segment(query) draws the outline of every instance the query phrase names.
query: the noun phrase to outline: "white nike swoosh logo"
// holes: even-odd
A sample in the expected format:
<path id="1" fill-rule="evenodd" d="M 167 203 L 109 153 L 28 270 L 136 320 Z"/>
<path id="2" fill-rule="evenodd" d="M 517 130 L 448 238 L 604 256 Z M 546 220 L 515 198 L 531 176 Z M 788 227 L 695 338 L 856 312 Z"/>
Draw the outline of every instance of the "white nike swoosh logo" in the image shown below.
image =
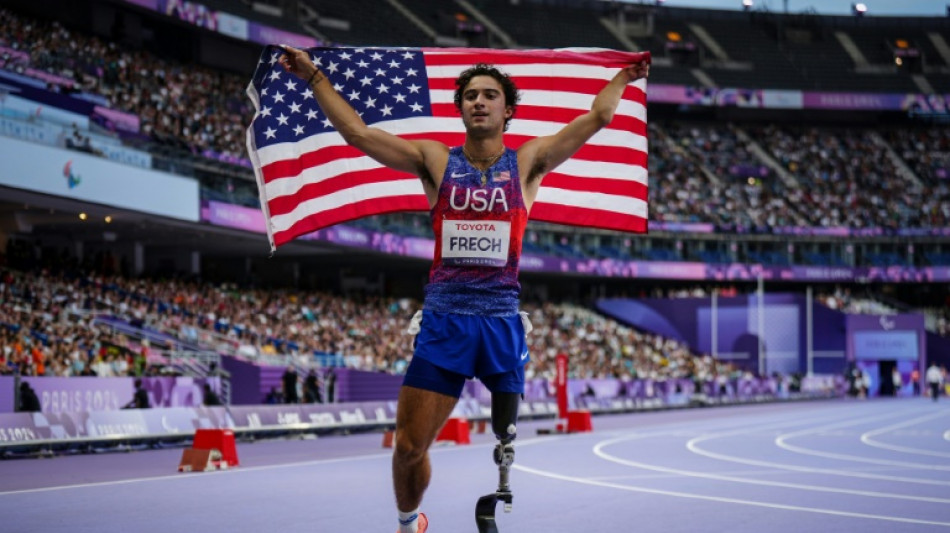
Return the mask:
<path id="1" fill-rule="evenodd" d="M 454 172 L 452 172 L 450 176 L 452 178 L 459 178 L 464 177 L 471 174 L 472 173 L 461 173 L 461 174 Z"/>
<path id="2" fill-rule="evenodd" d="M 527 350 L 525 353 L 521 355 L 521 360 L 524 360 L 528 358 L 529 354 L 529 353 Z"/>

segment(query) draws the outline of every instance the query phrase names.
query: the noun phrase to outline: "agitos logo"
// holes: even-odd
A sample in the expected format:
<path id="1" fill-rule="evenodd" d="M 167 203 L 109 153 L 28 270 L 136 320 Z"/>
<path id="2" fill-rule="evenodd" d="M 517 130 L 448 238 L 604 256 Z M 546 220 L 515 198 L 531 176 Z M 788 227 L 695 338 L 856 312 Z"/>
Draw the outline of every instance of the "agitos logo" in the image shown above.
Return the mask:
<path id="1" fill-rule="evenodd" d="M 78 174 L 74 174 L 72 168 L 72 161 L 68 160 L 63 169 L 63 174 L 67 181 L 68 187 L 72 189 L 78 186 L 81 182 L 81 178 Z"/>

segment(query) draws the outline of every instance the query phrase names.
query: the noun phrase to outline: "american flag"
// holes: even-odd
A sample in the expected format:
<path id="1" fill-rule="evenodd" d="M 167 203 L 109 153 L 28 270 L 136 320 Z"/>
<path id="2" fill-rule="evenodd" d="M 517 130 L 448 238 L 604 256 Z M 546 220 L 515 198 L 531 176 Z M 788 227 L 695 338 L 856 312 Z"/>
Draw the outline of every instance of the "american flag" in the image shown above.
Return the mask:
<path id="1" fill-rule="evenodd" d="M 554 134 L 573 119 L 589 110 L 594 97 L 620 69 L 644 58 L 649 54 L 597 49 L 533 50 L 320 47 L 307 50 L 328 81 L 368 124 L 407 139 L 432 139 L 453 147 L 464 143 L 464 126 L 453 102 L 454 81 L 460 72 L 476 63 L 492 63 L 511 75 L 521 93 L 521 100 L 504 142 L 515 149 L 531 138 Z M 277 60 L 283 52 L 279 46 L 267 46 L 247 91 L 257 111 L 247 133 L 248 152 L 255 170 L 272 250 L 297 237 L 324 227 L 367 216 L 400 211 L 428 211 L 428 204 L 418 177 L 386 168 L 346 144 L 319 107 L 305 81 L 283 70 Z M 647 225 L 646 79 L 628 84 L 611 125 L 599 132 L 570 159 L 545 176 L 530 215 L 532 220 L 644 233 Z"/>

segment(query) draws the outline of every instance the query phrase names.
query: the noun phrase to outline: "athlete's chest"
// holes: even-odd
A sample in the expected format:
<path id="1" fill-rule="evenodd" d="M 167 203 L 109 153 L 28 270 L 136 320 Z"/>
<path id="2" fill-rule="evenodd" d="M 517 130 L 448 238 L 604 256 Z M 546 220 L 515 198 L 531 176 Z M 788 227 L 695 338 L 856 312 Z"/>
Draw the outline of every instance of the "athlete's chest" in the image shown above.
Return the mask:
<path id="1" fill-rule="evenodd" d="M 459 213 L 486 214 L 490 213 L 502 215 L 523 206 L 517 169 L 505 164 L 496 165 L 484 170 L 477 169 L 463 160 L 455 159 L 445 172 L 440 192 L 440 204 L 445 211 Z"/>

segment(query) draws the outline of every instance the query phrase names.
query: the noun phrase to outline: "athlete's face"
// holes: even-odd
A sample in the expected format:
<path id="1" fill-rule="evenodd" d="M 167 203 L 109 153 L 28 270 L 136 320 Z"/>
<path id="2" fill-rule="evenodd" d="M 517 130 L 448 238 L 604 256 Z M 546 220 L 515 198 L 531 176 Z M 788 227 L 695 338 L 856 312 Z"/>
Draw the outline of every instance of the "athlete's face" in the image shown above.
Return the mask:
<path id="1" fill-rule="evenodd" d="M 477 76 L 472 78 L 462 93 L 462 104 L 461 108 L 463 122 L 468 132 L 493 133 L 504 131 L 505 120 L 511 116 L 512 112 L 511 107 L 507 106 L 501 84 L 490 76 Z"/>

